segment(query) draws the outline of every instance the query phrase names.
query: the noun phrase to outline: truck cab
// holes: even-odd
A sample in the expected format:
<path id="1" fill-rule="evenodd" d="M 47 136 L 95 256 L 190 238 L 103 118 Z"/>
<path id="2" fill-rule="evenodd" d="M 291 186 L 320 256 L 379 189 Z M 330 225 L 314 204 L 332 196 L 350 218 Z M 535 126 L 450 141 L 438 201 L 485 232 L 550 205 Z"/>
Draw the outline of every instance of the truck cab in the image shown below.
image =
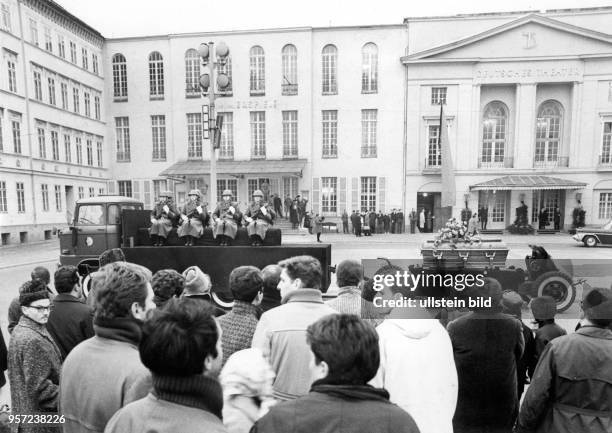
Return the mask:
<path id="1" fill-rule="evenodd" d="M 79 199 L 75 204 L 74 219 L 68 229 L 60 234 L 60 264 L 65 265 L 77 265 L 84 260 L 91 259 L 97 259 L 100 254 L 108 249 L 121 247 L 122 226 L 121 215 L 124 210 L 143 210 L 143 203 L 132 198 L 113 195 L 100 195 L 102 196 Z"/>

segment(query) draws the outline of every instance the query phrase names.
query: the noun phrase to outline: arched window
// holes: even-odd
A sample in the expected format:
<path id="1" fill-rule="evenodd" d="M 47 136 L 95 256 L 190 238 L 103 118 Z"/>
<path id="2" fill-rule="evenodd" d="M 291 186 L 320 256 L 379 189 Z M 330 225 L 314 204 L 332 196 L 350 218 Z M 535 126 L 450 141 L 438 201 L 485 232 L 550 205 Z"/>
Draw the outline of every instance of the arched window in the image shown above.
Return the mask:
<path id="1" fill-rule="evenodd" d="M 536 143 L 534 161 L 534 166 L 547 166 L 556 165 L 559 157 L 559 152 L 561 144 L 561 139 L 563 115 L 563 108 L 559 102 L 553 100 L 549 100 L 541 104 L 538 111 L 536 121 Z"/>
<path id="2" fill-rule="evenodd" d="M 265 57 L 263 48 L 259 46 L 253 46 L 250 50 L 250 95 L 265 95 Z"/>
<path id="3" fill-rule="evenodd" d="M 152 52 L 149 56 L 149 67 L 150 89 L 150 97 L 164 97 L 164 72 L 163 59 L 162 55 L 158 52 Z"/>
<path id="4" fill-rule="evenodd" d="M 377 87 L 378 77 L 378 47 L 373 43 L 366 43 L 362 49 L 362 93 L 376 93 L 378 89 Z"/>
<path id="5" fill-rule="evenodd" d="M 326 45 L 322 51 L 322 94 L 337 94 L 337 59 L 338 55 L 337 48 L 333 45 Z"/>
<path id="6" fill-rule="evenodd" d="M 298 87 L 297 78 L 297 48 L 293 45 L 289 44 L 284 46 L 281 53 L 282 55 L 282 95 L 293 95 L 297 94 Z"/>
<path id="7" fill-rule="evenodd" d="M 200 61 L 198 53 L 195 49 L 188 49 L 185 54 L 185 69 L 186 91 L 186 97 L 199 97 L 200 95 L 199 83 L 200 69 Z"/>
<path id="8" fill-rule="evenodd" d="M 128 95 L 127 88 L 127 65 L 125 57 L 121 54 L 117 53 L 112 58 L 113 79 L 114 99 L 117 100 L 126 100 Z"/>
<path id="9" fill-rule="evenodd" d="M 482 144 L 482 148 L 480 162 L 482 167 L 503 167 L 506 150 L 506 146 L 508 125 L 508 110 L 504 103 L 497 101 L 493 101 L 486 106 L 484 110 L 482 122 L 483 127 Z"/>

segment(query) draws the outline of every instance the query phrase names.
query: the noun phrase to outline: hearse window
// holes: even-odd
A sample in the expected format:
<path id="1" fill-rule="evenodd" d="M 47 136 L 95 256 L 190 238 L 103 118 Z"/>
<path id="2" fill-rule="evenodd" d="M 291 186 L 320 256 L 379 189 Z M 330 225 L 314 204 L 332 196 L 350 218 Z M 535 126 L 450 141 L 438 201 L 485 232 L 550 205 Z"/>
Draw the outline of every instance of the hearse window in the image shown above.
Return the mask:
<path id="1" fill-rule="evenodd" d="M 108 216 L 107 220 L 109 225 L 116 225 L 121 223 L 121 218 L 119 205 L 115 204 L 113 204 L 108 206 Z"/>
<path id="2" fill-rule="evenodd" d="M 105 214 L 103 205 L 81 205 L 78 210 L 77 225 L 105 225 Z"/>

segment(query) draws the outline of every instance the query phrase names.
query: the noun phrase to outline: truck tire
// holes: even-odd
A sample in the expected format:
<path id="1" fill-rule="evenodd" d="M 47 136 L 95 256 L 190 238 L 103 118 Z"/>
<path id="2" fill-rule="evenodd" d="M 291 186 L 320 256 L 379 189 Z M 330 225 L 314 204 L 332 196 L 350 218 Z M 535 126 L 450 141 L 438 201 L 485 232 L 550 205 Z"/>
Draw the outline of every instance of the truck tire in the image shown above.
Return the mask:
<path id="1" fill-rule="evenodd" d="M 583 238 L 583 242 L 586 247 L 595 247 L 597 244 L 598 243 L 597 238 L 596 238 L 593 236 L 587 236 Z"/>
<path id="2" fill-rule="evenodd" d="M 559 313 L 564 311 L 571 307 L 575 300 L 576 296 L 576 289 L 572 284 L 573 282 L 571 278 L 565 273 L 558 271 L 550 271 L 541 275 L 534 281 L 534 285 L 537 290 L 537 296 L 550 296 L 554 298 L 557 304 L 557 312 Z"/>

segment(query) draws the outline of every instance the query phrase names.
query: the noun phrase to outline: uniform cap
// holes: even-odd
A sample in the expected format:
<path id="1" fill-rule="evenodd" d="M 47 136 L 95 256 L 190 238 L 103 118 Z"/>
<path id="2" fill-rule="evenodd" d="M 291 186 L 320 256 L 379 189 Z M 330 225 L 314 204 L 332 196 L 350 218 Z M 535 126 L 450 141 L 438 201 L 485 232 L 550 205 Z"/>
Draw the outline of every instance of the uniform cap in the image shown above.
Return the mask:
<path id="1" fill-rule="evenodd" d="M 233 194 L 231 190 L 227 189 L 225 189 L 222 194 L 222 196 L 228 196 L 233 197 Z"/>
<path id="2" fill-rule="evenodd" d="M 253 197 L 259 196 L 262 197 L 264 196 L 261 190 L 257 189 L 259 190 L 255 190 L 252 195 L 253 195 Z"/>
<path id="3" fill-rule="evenodd" d="M 192 189 L 188 194 L 188 196 L 195 195 L 199 197 L 201 197 L 201 194 L 199 190 L 197 189 Z"/>

